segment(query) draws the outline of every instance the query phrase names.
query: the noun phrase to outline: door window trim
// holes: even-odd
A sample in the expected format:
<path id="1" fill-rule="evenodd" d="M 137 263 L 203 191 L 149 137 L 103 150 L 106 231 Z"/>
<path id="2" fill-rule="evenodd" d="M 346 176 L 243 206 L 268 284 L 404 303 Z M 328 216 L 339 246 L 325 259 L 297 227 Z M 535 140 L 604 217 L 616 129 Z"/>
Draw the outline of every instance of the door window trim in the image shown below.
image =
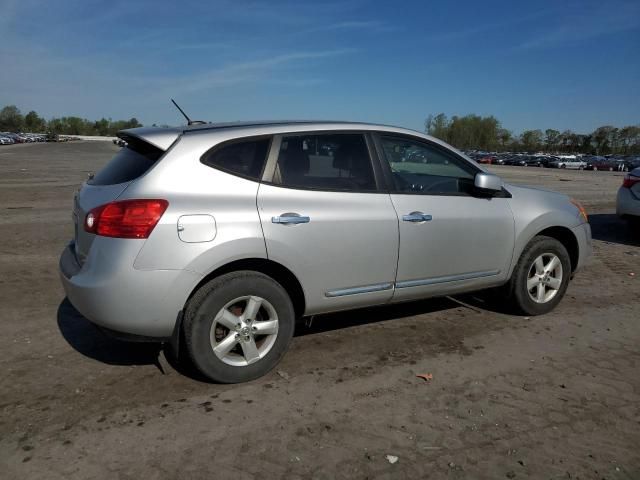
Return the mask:
<path id="1" fill-rule="evenodd" d="M 360 194 L 373 194 L 388 193 L 385 176 L 381 168 L 376 149 L 375 143 L 370 131 L 356 130 L 309 130 L 305 131 L 295 131 L 275 134 L 273 139 L 261 180 L 261 183 L 277 187 L 298 190 L 339 193 Z M 376 187 L 372 190 L 353 190 L 335 189 L 289 185 L 273 182 L 275 174 L 281 145 L 283 137 L 302 136 L 339 135 L 349 135 L 363 135 L 367 149 Z"/>
<path id="2" fill-rule="evenodd" d="M 473 195 L 463 192 L 413 192 L 401 191 L 396 189 L 389 160 L 386 157 L 382 143 L 382 137 L 396 138 L 402 140 L 425 145 L 425 147 L 438 150 L 468 165 L 474 171 L 474 175 L 483 171 L 483 170 L 472 163 L 452 150 L 423 138 L 395 132 L 375 131 L 372 134 L 380 167 L 382 169 L 387 186 L 388 192 L 392 194 L 431 196 L 454 196 L 473 197 Z M 500 197 L 500 195 L 495 196 Z"/>

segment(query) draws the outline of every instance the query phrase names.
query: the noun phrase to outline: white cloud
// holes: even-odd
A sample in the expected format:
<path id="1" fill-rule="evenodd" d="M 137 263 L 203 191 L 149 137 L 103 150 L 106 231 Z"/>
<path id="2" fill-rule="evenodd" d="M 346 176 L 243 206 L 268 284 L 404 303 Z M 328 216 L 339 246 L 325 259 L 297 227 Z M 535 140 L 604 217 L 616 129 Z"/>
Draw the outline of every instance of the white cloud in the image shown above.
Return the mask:
<path id="1" fill-rule="evenodd" d="M 571 14 L 561 19 L 561 23 L 551 26 L 547 24 L 541 25 L 540 34 L 519 45 L 522 49 L 543 48 L 572 45 L 598 37 L 610 35 L 640 27 L 640 3 L 635 0 L 631 2 L 611 1 L 602 1 L 594 5 L 579 3 Z"/>

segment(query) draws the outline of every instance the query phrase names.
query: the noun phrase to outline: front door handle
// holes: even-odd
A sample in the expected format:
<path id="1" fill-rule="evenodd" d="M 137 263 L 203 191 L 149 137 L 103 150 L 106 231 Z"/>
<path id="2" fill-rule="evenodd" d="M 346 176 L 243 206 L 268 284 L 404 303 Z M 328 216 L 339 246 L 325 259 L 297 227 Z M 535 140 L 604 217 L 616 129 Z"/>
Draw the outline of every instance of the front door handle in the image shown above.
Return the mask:
<path id="1" fill-rule="evenodd" d="M 271 218 L 272 223 L 277 224 L 295 224 L 310 223 L 310 216 L 302 216 L 296 213 L 284 213 L 279 216 L 275 216 Z"/>
<path id="2" fill-rule="evenodd" d="M 403 221 L 413 222 L 416 223 L 420 222 L 431 221 L 432 219 L 432 215 L 426 214 L 423 213 L 418 211 L 414 211 L 409 214 L 405 215 L 402 216 Z"/>

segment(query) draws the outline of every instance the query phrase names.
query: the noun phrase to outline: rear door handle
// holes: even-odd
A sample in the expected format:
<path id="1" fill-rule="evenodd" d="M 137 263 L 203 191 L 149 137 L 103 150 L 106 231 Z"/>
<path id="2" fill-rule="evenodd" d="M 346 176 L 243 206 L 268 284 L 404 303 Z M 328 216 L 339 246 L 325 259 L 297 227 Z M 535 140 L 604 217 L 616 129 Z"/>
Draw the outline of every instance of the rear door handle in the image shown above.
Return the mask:
<path id="1" fill-rule="evenodd" d="M 432 215 L 426 214 L 423 213 L 418 211 L 414 211 L 409 214 L 405 215 L 402 216 L 403 221 L 418 223 L 419 222 L 431 221 L 432 219 Z"/>
<path id="2" fill-rule="evenodd" d="M 302 216 L 296 213 L 285 213 L 280 216 L 276 216 L 272 217 L 272 223 L 277 224 L 295 224 L 310 223 L 310 216 Z"/>

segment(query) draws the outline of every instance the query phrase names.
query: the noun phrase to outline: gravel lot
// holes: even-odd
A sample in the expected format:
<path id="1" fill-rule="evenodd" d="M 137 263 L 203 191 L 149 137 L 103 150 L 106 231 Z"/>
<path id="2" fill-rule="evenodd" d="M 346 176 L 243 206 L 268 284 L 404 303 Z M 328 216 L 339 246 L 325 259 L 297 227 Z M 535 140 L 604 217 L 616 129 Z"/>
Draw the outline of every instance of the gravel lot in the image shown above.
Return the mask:
<path id="1" fill-rule="evenodd" d="M 100 334 L 66 302 L 56 273 L 58 256 L 73 232 L 70 218 L 72 193 L 87 174 L 102 165 L 117 148 L 106 142 L 31 144 L 0 147 L 0 222 L 3 232 L 0 248 L 0 300 L 3 325 L 0 388 L 0 473 L 1 478 L 132 478 L 344 478 L 521 478 L 640 479 L 640 238 L 614 217 L 615 194 L 623 175 L 615 172 L 566 171 L 519 167 L 494 167 L 508 181 L 563 191 L 582 201 L 591 214 L 595 255 L 587 268 L 572 281 L 565 299 L 554 313 L 538 318 L 515 317 L 486 309 L 479 299 L 469 296 L 316 317 L 311 327 L 300 325 L 291 349 L 276 372 L 248 384 L 225 386 L 208 384 L 187 368 L 177 371 L 156 345 L 119 343 Z M 424 373 L 434 374 L 430 383 L 415 376 Z M 386 455 L 399 457 L 392 465 Z"/>

